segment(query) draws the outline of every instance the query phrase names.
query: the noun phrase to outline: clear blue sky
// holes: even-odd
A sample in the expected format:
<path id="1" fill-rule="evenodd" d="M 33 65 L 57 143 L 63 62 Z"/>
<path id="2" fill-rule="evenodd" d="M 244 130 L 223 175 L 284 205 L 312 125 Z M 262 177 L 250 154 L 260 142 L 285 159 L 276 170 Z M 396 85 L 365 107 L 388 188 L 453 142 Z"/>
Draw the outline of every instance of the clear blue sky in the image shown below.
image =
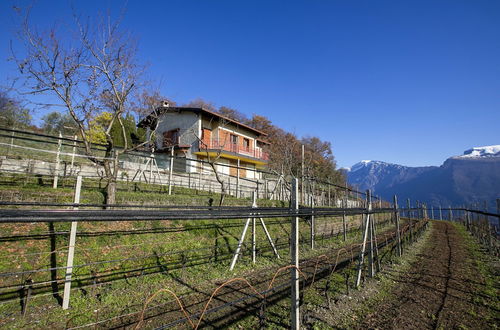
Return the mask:
<path id="1" fill-rule="evenodd" d="M 438 165 L 449 156 L 456 155 L 473 146 L 500 144 L 500 1 L 435 1 L 220 1 L 216 0 L 182 1 L 144 1 L 129 0 L 123 27 L 133 31 L 139 40 L 140 59 L 150 64 L 150 76 L 160 82 L 163 94 L 181 103 L 200 97 L 214 103 L 233 107 L 250 116 L 254 113 L 266 116 L 276 124 L 299 135 L 314 135 L 331 142 L 339 166 L 349 166 L 363 159 L 380 160 L 408 165 Z M 0 5 L 0 75 L 3 81 L 14 74 L 13 65 L 5 60 L 9 55 L 9 43 L 15 29 L 11 7 L 15 2 L 4 0 Z M 70 2 L 37 0 L 32 18 L 42 27 L 66 19 L 70 13 Z M 88 14 L 109 8 L 116 13 L 123 4 L 118 1 L 74 1 L 75 7 Z"/>

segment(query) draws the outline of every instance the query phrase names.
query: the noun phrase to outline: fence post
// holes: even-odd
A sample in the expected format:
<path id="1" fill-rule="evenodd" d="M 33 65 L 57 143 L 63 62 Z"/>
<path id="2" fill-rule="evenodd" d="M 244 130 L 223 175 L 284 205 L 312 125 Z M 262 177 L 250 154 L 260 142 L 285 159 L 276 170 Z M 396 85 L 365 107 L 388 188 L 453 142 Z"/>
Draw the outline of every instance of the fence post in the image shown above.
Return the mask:
<path id="1" fill-rule="evenodd" d="M 7 151 L 7 155 L 9 155 L 13 147 L 14 139 L 14 135 L 15 137 L 14 131 L 11 132 L 11 137 L 9 147 Z M 13 128 L 15 129 L 15 124 Z"/>
<path id="2" fill-rule="evenodd" d="M 440 220 L 443 220 L 442 213 L 442 208 L 440 204 L 439 209 L 439 214 Z"/>
<path id="3" fill-rule="evenodd" d="M 301 204 L 305 204 L 304 201 L 305 192 L 304 188 L 304 172 L 305 168 L 304 163 L 305 151 L 304 147 L 306 146 L 302 145 L 301 152 L 301 195 L 300 200 Z"/>
<path id="4" fill-rule="evenodd" d="M 466 215 L 466 227 L 468 231 L 471 231 L 471 228 L 470 215 L 468 211 L 465 211 Z"/>
<path id="5" fill-rule="evenodd" d="M 265 177 L 264 179 L 264 199 L 269 199 L 268 185 L 268 181 Z"/>
<path id="6" fill-rule="evenodd" d="M 374 214 L 370 216 L 370 221 L 368 222 L 369 230 L 369 238 L 370 242 L 369 249 L 369 256 L 368 261 L 369 265 L 369 277 L 373 277 L 375 273 L 374 266 L 374 241 L 375 237 L 373 227 L 374 217 L 375 219 Z M 372 194 L 368 193 L 367 194 L 368 212 L 372 211 L 371 195 Z"/>
<path id="7" fill-rule="evenodd" d="M 67 260 L 67 264 L 65 280 L 63 298 L 63 302 L 62 309 L 68 309 L 69 305 L 71 286 L 72 271 L 73 265 L 75 246 L 76 241 L 77 221 L 73 221 L 71 224 L 71 227 L 69 243 Z M 76 189 L 75 187 L 74 203 L 79 205 L 80 201 L 80 197 L 82 182 L 82 176 L 77 176 Z M 74 209 L 79 209 L 75 205 Z"/>
<path id="8" fill-rule="evenodd" d="M 58 185 L 58 177 L 60 165 L 60 155 L 62 143 L 61 137 L 62 139 L 62 134 L 59 132 L 58 146 L 56 155 L 56 159 L 54 175 L 53 184 L 53 188 L 56 189 Z"/>
<path id="9" fill-rule="evenodd" d="M 397 233 L 396 231 L 398 246 L 398 255 L 401 256 L 402 254 L 401 240 L 400 231 L 400 216 L 398 206 L 397 196 L 395 194 L 393 199 L 394 201 L 394 207 L 396 224 Z"/>
<path id="10" fill-rule="evenodd" d="M 171 146 L 171 154 L 170 163 L 169 174 L 168 191 L 168 195 L 171 195 L 172 191 L 172 176 L 173 172 L 174 154 L 174 146 Z"/>
<path id="11" fill-rule="evenodd" d="M 407 200 L 407 204 L 409 220 L 409 225 L 410 225 L 409 229 L 410 237 L 410 241 L 413 241 L 413 232 L 412 228 L 413 224 L 412 218 L 411 203 L 409 197 Z"/>
<path id="12" fill-rule="evenodd" d="M 342 221 L 343 229 L 343 240 L 346 241 L 347 239 L 347 231 L 346 216 L 346 212 L 344 209 Z M 343 208 L 346 209 L 347 207 L 347 182 L 346 184 L 346 189 L 343 198 L 342 203 Z"/>
<path id="13" fill-rule="evenodd" d="M 500 198 L 498 198 L 497 200 L 496 198 L 497 214 L 499 214 L 500 216 Z M 497 218 L 498 224 L 499 228 L 500 226 L 500 218 Z"/>
<path id="14" fill-rule="evenodd" d="M 74 135 L 74 139 L 72 153 L 71 160 L 70 171 L 70 175 L 73 175 L 74 162 L 76 151 L 76 145 L 78 136 L 76 135 Z"/>
<path id="15" fill-rule="evenodd" d="M 239 198 L 240 192 L 239 185 L 240 187 L 240 159 L 237 159 L 237 171 L 236 186 L 235 197 L 238 198 Z"/>
<path id="16" fill-rule="evenodd" d="M 449 206 L 449 221 L 451 222 L 453 218 L 453 216 L 451 206 Z"/>
<path id="17" fill-rule="evenodd" d="M 367 211 L 363 228 L 363 239 L 362 248 L 360 254 L 356 284 L 356 287 L 360 287 L 359 286 L 361 282 L 361 277 L 364 260 L 364 257 L 366 249 L 366 243 L 368 238 L 368 234 L 370 219 L 370 212 L 369 214 L 370 208 L 368 202 L 367 205 Z M 367 202 L 369 199 L 370 192 L 368 189 L 367 192 Z"/>
<path id="18" fill-rule="evenodd" d="M 291 216 L 291 237 L 290 241 L 291 263 L 296 268 L 291 268 L 291 329 L 298 330 L 300 326 L 299 299 L 300 295 L 299 288 L 299 273 L 298 269 L 299 265 L 299 218 L 297 215 L 299 208 L 298 183 L 298 179 L 294 178 L 292 181 L 291 200 L 291 211 L 296 214 Z"/>
<path id="19" fill-rule="evenodd" d="M 311 198 L 311 213 L 312 211 L 311 218 L 310 236 L 311 242 L 311 249 L 314 249 L 315 247 L 315 219 L 314 212 L 315 204 L 314 195 L 311 195 L 310 200 Z"/>
<path id="20" fill-rule="evenodd" d="M 434 209 L 432 205 L 431 208 L 431 217 L 434 221 Z"/>
<path id="21" fill-rule="evenodd" d="M 252 219 L 252 262 L 255 263 L 256 263 L 256 220 L 254 216 Z M 257 207 L 256 199 L 257 200 L 256 192 L 254 190 L 252 197 L 253 202 L 252 205 L 253 209 Z"/>
<path id="22" fill-rule="evenodd" d="M 201 188 L 201 181 L 202 173 L 204 168 L 204 164 L 202 163 L 201 165 L 199 174 L 198 179 L 198 189 L 199 191 L 203 190 Z"/>

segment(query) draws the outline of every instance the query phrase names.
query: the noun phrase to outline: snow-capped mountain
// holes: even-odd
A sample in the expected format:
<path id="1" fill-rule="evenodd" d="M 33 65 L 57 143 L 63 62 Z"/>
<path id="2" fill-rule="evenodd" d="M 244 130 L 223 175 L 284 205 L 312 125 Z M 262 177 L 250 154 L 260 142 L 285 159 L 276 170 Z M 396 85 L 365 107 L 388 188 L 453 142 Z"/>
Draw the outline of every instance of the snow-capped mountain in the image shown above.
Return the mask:
<path id="1" fill-rule="evenodd" d="M 461 205 L 487 201 L 492 207 L 496 198 L 500 198 L 500 144 L 491 146 L 477 147 L 465 151 L 462 155 L 448 158 L 441 166 L 417 167 L 410 167 L 378 161 L 362 161 L 345 170 L 350 184 L 358 186 L 361 190 L 370 189 L 376 194 L 390 201 L 395 194 L 401 199 L 408 198 L 434 204 L 451 205 Z"/>
<path id="2" fill-rule="evenodd" d="M 453 158 L 464 158 L 485 157 L 500 157 L 500 145 L 494 145 L 490 146 L 476 147 L 466 150 L 463 155 L 457 156 Z"/>

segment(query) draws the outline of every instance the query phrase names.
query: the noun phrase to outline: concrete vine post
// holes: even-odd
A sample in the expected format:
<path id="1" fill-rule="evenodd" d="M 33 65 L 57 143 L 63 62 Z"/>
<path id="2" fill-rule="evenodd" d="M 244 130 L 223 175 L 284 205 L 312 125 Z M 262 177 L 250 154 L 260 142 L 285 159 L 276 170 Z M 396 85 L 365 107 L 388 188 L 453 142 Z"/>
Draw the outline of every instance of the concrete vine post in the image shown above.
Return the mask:
<path id="1" fill-rule="evenodd" d="M 168 195 L 171 195 L 172 191 L 172 180 L 174 161 L 174 146 L 171 147 L 170 161 L 169 176 L 168 191 Z"/>
<path id="2" fill-rule="evenodd" d="M 53 183 L 53 188 L 56 189 L 58 185 L 58 177 L 60 166 L 60 156 L 62 144 L 62 134 L 59 132 L 58 146 L 57 149 L 55 164 L 54 176 Z"/>
<path id="3" fill-rule="evenodd" d="M 291 218 L 291 236 L 290 243 L 291 265 L 295 267 L 290 268 L 291 272 L 291 329 L 296 330 L 300 329 L 300 319 L 299 304 L 300 302 L 299 271 L 299 218 L 297 214 L 299 210 L 298 182 L 297 178 L 292 179 L 291 200 L 291 213 L 294 214 Z"/>
<path id="4" fill-rule="evenodd" d="M 311 217 L 310 235 L 311 243 L 311 249 L 314 249 L 315 247 L 315 219 L 314 210 L 315 206 L 314 195 L 311 195 L 310 199 L 311 211 L 312 212 Z"/>
<path id="5" fill-rule="evenodd" d="M 346 215 L 346 211 L 344 210 L 342 219 L 343 231 L 343 240 L 346 241 L 347 239 L 347 232 Z M 346 184 L 346 188 L 345 193 L 343 197 L 342 204 L 343 208 L 347 208 L 347 204 L 348 199 L 347 198 L 348 193 L 347 182 Z"/>
<path id="6" fill-rule="evenodd" d="M 375 250 L 374 244 L 375 240 L 374 229 L 374 219 L 375 219 L 374 215 L 370 215 L 369 220 L 367 224 L 369 228 L 369 256 L 368 260 L 369 272 L 369 277 L 373 277 L 375 275 L 374 258 L 374 248 Z M 367 198 L 368 212 L 372 212 L 371 194 L 367 192 Z"/>
<path id="7" fill-rule="evenodd" d="M 77 224 L 79 223 L 76 221 L 71 222 L 71 227 L 69 243 L 67 259 L 67 264 L 65 280 L 63 296 L 63 300 L 62 309 L 69 309 L 70 294 L 71 290 L 71 284 L 72 272 L 74 256 L 76 240 Z M 82 176 L 78 176 L 77 179 L 74 198 L 74 204 L 80 204 L 80 198 L 82 182 Z M 78 207 L 74 207 L 74 209 L 78 209 Z"/>
<path id="8" fill-rule="evenodd" d="M 241 194 L 240 193 L 240 160 L 238 157 L 237 162 L 236 185 L 236 189 L 235 194 L 236 198 L 239 198 Z M 257 190 L 258 188 L 258 182 L 257 184 Z"/>
<path id="9" fill-rule="evenodd" d="M 256 221 L 255 217 L 252 217 L 252 261 L 255 265 L 256 261 Z M 256 203 L 257 198 L 257 194 L 256 191 L 253 191 L 252 198 L 253 202 L 252 204 L 252 208 L 256 208 L 257 206 L 257 201 Z"/>
<path id="10" fill-rule="evenodd" d="M 356 287 L 359 287 L 361 283 L 361 278 L 364 261 L 364 257 L 366 249 L 366 245 L 368 237 L 369 224 L 370 220 L 370 206 L 371 205 L 367 204 L 367 209 L 365 215 L 365 219 L 363 227 L 363 241 L 359 259 L 357 274 Z M 367 190 L 367 200 L 369 200 L 369 196 L 370 192 L 371 191 Z"/>
<path id="11" fill-rule="evenodd" d="M 73 175 L 74 161 L 76 152 L 77 140 L 78 136 L 76 135 L 74 135 L 74 138 L 72 152 L 71 158 L 70 171 L 70 175 Z"/>

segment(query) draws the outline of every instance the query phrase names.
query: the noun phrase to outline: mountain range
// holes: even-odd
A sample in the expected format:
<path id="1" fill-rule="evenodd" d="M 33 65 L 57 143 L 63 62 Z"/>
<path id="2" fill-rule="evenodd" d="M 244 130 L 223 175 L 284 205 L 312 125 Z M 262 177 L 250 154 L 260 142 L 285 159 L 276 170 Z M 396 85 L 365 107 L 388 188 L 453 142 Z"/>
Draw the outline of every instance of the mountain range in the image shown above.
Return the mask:
<path id="1" fill-rule="evenodd" d="M 500 145 L 491 146 L 477 147 L 467 150 L 461 155 L 448 158 L 441 166 L 411 167 L 379 161 L 364 160 L 345 170 L 349 184 L 356 186 L 362 190 L 371 189 L 373 194 L 392 201 L 393 196 L 397 195 L 400 201 L 410 198 L 413 202 L 417 200 L 432 205 L 452 206 L 471 205 L 483 208 L 486 201 L 490 211 L 496 212 L 496 199 L 500 197 Z"/>

